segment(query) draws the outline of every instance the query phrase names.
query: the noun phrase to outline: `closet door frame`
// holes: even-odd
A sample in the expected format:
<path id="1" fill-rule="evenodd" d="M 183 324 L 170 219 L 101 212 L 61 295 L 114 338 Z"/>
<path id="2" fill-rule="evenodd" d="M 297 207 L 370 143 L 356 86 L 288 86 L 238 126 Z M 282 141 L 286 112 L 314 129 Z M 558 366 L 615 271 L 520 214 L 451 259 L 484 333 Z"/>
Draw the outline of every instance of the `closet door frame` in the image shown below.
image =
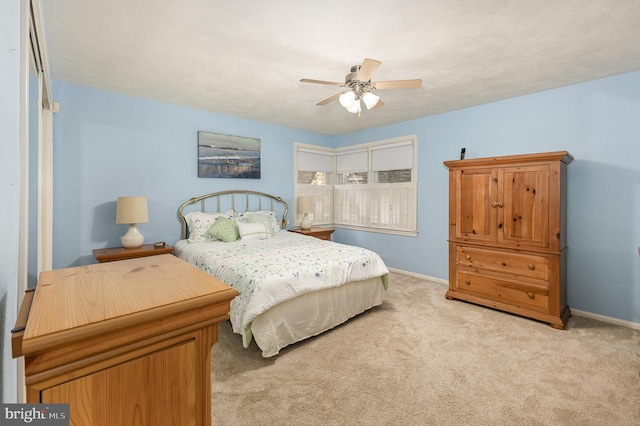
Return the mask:
<path id="1" fill-rule="evenodd" d="M 35 285 L 33 276 L 37 277 L 41 271 L 52 269 L 53 223 L 53 155 L 52 151 L 53 127 L 52 123 L 54 110 L 58 107 L 52 100 L 50 78 L 42 25 L 39 0 L 21 0 L 21 47 L 20 104 L 20 161 L 21 165 L 19 210 L 20 214 L 19 248 L 18 253 L 18 293 L 16 311 L 21 305 L 26 289 Z M 23 403 L 26 399 L 24 379 L 24 364 L 19 360 L 18 367 L 18 401 Z"/>

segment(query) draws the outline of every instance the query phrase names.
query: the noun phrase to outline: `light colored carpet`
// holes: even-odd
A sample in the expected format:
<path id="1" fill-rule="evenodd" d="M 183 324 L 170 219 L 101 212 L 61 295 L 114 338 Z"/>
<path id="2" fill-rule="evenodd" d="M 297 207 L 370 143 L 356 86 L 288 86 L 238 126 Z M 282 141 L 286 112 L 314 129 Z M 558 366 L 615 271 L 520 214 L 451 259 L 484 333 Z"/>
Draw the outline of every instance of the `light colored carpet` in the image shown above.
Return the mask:
<path id="1" fill-rule="evenodd" d="M 566 331 L 556 330 L 543 323 L 463 302 L 444 299 L 445 285 L 392 272 L 387 299 L 383 304 L 324 334 L 285 348 L 277 357 L 264 359 L 254 342 L 249 349 L 242 348 L 241 337 L 232 333 L 229 322 L 220 323 L 219 341 L 212 349 L 212 417 L 214 425 L 583 425 L 640 425 L 640 331 L 581 317 L 571 317 Z"/>

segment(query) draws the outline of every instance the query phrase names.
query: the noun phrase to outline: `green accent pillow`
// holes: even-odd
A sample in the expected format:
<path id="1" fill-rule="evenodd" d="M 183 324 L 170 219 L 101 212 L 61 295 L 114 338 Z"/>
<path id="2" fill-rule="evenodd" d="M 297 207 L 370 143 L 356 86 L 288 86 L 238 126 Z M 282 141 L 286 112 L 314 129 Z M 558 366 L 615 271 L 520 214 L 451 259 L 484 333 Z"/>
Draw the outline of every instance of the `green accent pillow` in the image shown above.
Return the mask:
<path id="1" fill-rule="evenodd" d="M 231 242 L 235 241 L 239 238 L 239 234 L 238 227 L 235 221 L 223 216 L 219 216 L 206 232 L 207 235 L 215 239 L 225 242 Z"/>

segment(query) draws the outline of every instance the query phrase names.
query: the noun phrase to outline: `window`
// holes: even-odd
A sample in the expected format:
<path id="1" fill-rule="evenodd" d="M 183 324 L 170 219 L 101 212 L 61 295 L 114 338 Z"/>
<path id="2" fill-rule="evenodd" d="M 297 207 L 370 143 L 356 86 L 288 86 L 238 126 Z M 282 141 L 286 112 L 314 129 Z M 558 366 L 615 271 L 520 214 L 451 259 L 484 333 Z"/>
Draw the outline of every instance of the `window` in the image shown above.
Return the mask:
<path id="1" fill-rule="evenodd" d="M 325 148 L 305 145 L 300 144 L 296 144 L 296 171 L 297 178 L 295 192 L 295 200 L 298 196 L 309 195 L 315 197 L 315 212 L 309 216 L 313 223 L 319 225 L 323 224 L 328 225 L 333 224 L 333 191 L 334 161 L 333 150 Z M 294 202 L 295 221 L 295 225 L 299 225 L 301 219 L 297 213 L 297 209 Z"/>
<path id="2" fill-rule="evenodd" d="M 364 172 L 355 172 L 353 173 L 345 172 L 338 175 L 338 184 L 364 184 L 368 183 L 368 173 Z"/>
<path id="3" fill-rule="evenodd" d="M 316 211 L 312 219 L 314 224 L 325 224 L 349 228 L 406 235 L 417 235 L 417 135 L 369 143 L 338 149 L 330 149 L 299 144 L 296 145 L 297 172 L 296 197 L 302 195 L 313 195 L 316 199 Z M 328 171 L 328 163 L 332 163 L 332 168 Z"/>

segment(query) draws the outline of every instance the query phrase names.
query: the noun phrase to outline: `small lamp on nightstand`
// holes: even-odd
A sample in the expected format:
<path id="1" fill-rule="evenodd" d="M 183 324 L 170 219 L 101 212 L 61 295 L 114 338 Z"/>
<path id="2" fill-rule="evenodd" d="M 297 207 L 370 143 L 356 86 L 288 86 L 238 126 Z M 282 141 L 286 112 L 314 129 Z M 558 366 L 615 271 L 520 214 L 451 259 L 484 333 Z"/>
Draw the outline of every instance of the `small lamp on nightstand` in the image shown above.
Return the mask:
<path id="1" fill-rule="evenodd" d="M 148 218 L 147 201 L 146 197 L 136 197 L 118 197 L 117 202 L 116 224 L 128 224 L 130 225 L 125 235 L 120 238 L 124 248 L 136 248 L 141 246 L 144 242 L 144 238 L 135 224 L 148 222 Z"/>
<path id="2" fill-rule="evenodd" d="M 297 202 L 297 214 L 303 214 L 303 218 L 301 222 L 301 229 L 310 229 L 312 225 L 308 213 L 314 213 L 315 207 L 315 202 L 313 196 L 299 196 Z"/>

